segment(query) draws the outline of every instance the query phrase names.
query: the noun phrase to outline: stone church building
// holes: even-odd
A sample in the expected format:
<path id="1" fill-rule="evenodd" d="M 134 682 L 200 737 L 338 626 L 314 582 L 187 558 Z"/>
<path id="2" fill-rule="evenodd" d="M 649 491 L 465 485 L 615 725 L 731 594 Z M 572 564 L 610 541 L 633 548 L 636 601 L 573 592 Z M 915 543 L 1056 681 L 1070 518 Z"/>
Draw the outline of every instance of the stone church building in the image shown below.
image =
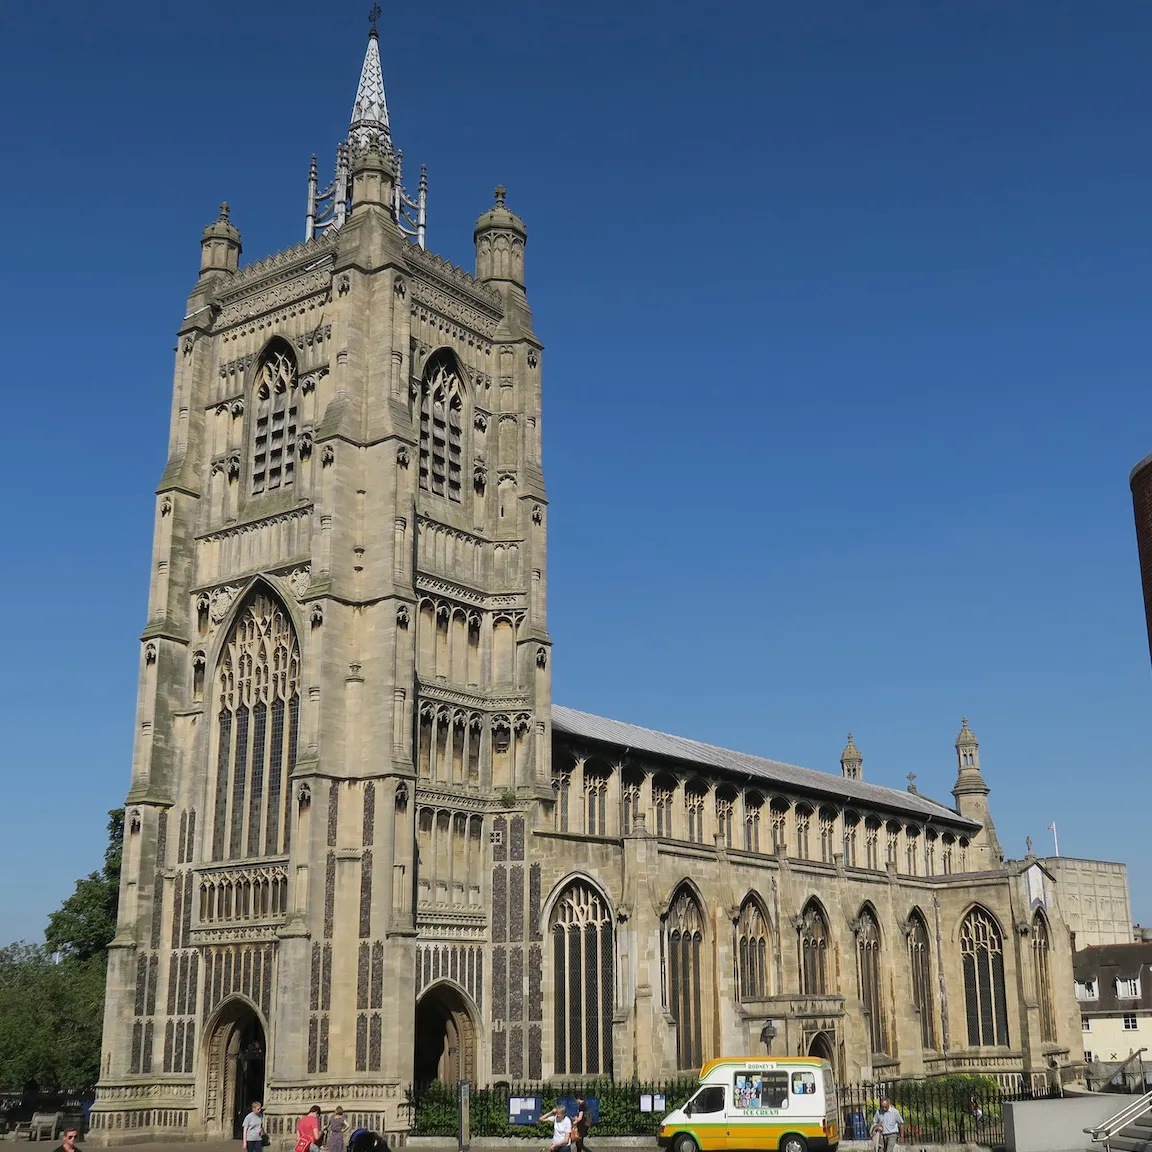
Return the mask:
<path id="1" fill-rule="evenodd" d="M 344 1107 L 356 1125 L 403 1131 L 407 1086 L 436 1078 L 485 1084 L 561 1077 L 668 1078 L 721 1054 L 819 1052 L 848 1080 L 981 1070 L 1027 1084 L 1082 1054 L 1068 934 L 1052 877 L 1036 859 L 1005 861 L 994 832 L 976 739 L 965 722 L 956 741 L 955 807 L 868 782 L 851 737 L 837 775 L 732 752 L 551 704 L 547 548 L 548 512 L 541 450 L 543 357 L 525 290 L 526 229 L 501 190 L 475 225 L 475 273 L 464 272 L 427 250 L 426 178 L 409 195 L 391 135 L 375 29 L 371 32 L 352 118 L 328 187 L 310 172 L 304 242 L 241 267 L 241 238 L 225 207 L 201 238 L 201 266 L 177 339 L 168 462 L 157 488 L 148 622 L 143 634 L 118 933 L 110 951 L 102 1072 L 92 1123 L 97 1141 L 229 1137 L 251 1098 L 262 1098 L 276 1133 L 312 1104 Z"/>

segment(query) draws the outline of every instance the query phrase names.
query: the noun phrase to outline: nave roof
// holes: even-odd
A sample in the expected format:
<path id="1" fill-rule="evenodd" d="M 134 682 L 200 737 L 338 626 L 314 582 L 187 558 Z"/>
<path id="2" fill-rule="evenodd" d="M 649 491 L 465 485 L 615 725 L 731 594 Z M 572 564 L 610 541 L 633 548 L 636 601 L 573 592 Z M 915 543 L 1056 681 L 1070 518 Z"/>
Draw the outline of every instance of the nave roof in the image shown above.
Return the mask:
<path id="1" fill-rule="evenodd" d="M 566 736 L 611 744 L 634 751 L 668 758 L 699 768 L 712 768 L 762 781 L 765 785 L 812 794 L 820 798 L 843 800 L 869 810 L 915 816 L 922 822 L 934 821 L 962 830 L 975 830 L 980 826 L 946 806 L 924 796 L 715 746 L 554 704 L 552 708 L 553 731 Z"/>

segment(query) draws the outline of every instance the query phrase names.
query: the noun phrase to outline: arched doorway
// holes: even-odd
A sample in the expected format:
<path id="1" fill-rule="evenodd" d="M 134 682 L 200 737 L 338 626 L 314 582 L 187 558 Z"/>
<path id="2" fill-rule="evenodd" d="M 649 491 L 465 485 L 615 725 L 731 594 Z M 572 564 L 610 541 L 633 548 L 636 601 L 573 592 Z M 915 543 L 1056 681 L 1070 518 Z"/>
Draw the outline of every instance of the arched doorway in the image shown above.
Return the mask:
<path id="1" fill-rule="evenodd" d="M 242 1121 L 253 1101 L 263 1100 L 265 1087 L 266 1038 L 263 1026 L 254 1008 L 245 1000 L 235 998 L 222 1005 L 208 1039 L 206 1067 L 205 1121 L 223 1137 L 240 1139 Z"/>
<path id="2" fill-rule="evenodd" d="M 818 1032 L 811 1041 L 808 1055 L 820 1059 L 827 1060 L 835 1066 L 835 1059 L 831 1043 L 826 1033 Z"/>
<path id="3" fill-rule="evenodd" d="M 465 994 L 451 983 L 439 983 L 428 989 L 419 1000 L 416 1009 L 414 1076 L 417 1084 L 426 1084 L 437 1080 L 451 1085 L 462 1079 L 475 1083 L 477 1072 L 477 1033 L 471 1006 Z"/>

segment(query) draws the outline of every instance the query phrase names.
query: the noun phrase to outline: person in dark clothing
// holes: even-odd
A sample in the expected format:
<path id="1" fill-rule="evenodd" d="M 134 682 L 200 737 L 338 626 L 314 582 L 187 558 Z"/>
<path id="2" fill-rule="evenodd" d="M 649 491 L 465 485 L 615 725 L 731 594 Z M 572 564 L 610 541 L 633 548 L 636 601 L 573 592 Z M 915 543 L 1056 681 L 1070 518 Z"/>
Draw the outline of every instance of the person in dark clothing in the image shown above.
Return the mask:
<path id="1" fill-rule="evenodd" d="M 591 1126 L 591 1119 L 585 1098 L 577 1097 L 576 1102 L 576 1113 L 573 1118 L 572 1129 L 573 1138 L 571 1143 L 577 1152 L 587 1152 L 585 1141 L 588 1132 Z"/>
<path id="2" fill-rule="evenodd" d="M 53 1152 L 76 1152 L 76 1141 L 78 1138 L 79 1132 L 76 1127 L 66 1127 L 62 1133 L 62 1144 Z"/>

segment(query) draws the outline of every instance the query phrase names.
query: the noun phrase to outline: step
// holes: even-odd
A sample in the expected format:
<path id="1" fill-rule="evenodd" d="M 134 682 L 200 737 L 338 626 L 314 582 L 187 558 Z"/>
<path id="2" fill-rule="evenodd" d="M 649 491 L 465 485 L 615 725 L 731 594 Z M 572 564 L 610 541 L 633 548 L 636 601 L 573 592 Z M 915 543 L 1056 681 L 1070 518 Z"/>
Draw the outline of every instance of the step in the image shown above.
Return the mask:
<path id="1" fill-rule="evenodd" d="M 1110 1138 L 1107 1143 L 1112 1152 L 1152 1152 L 1152 1142 L 1141 1137 L 1126 1136 L 1121 1134 Z"/>

